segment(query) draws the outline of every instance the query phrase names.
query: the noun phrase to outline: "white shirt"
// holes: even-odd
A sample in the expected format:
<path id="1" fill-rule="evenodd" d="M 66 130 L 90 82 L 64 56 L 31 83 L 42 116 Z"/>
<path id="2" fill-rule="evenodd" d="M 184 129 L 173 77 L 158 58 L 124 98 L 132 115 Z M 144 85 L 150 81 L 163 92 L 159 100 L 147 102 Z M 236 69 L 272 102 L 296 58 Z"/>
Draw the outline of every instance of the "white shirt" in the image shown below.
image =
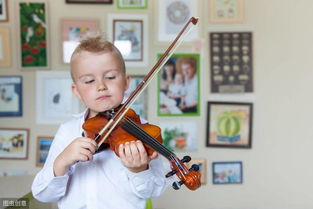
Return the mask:
<path id="1" fill-rule="evenodd" d="M 195 74 L 191 80 L 186 79 L 185 82 L 185 86 L 186 90 L 187 90 L 185 99 L 185 103 L 187 106 L 190 105 L 197 103 L 198 96 L 197 85 L 197 77 Z"/>
<path id="2" fill-rule="evenodd" d="M 55 159 L 75 138 L 80 137 L 83 131 L 82 126 L 84 119 L 84 113 L 77 115 L 71 120 L 61 125 L 53 141 L 45 164 L 42 170 L 36 176 L 32 185 L 32 192 L 34 197 L 38 200 L 44 202 L 58 202 L 58 207 L 63 209 L 145 209 L 145 199 L 159 196 L 165 190 L 167 183 L 161 159 L 158 158 L 150 162 L 148 170 L 137 173 L 133 173 L 123 166 L 120 159 L 109 149 L 94 155 L 93 160 L 86 162 L 79 162 L 70 167 L 69 171 L 63 176 L 55 177 L 53 170 L 53 163 Z"/>

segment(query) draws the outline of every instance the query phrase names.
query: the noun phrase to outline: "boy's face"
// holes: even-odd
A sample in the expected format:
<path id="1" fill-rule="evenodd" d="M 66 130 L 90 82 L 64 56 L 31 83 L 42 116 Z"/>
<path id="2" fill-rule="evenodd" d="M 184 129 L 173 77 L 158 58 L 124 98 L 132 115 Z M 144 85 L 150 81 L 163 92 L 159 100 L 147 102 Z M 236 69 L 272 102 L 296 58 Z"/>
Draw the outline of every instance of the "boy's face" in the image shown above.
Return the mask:
<path id="1" fill-rule="evenodd" d="M 182 65 L 182 71 L 185 76 L 189 79 L 192 79 L 195 74 L 195 69 L 189 64 L 185 63 L 183 64 Z"/>
<path id="2" fill-rule="evenodd" d="M 73 76 L 74 82 L 72 89 L 75 95 L 84 102 L 84 103 L 90 110 L 89 117 L 94 117 L 97 113 L 112 109 L 120 105 L 123 99 L 125 90 L 127 90 L 129 84 L 130 78 L 124 74 L 124 70 L 119 58 L 113 53 L 108 52 L 99 54 L 84 51 L 74 56 L 71 63 L 71 68 Z"/>

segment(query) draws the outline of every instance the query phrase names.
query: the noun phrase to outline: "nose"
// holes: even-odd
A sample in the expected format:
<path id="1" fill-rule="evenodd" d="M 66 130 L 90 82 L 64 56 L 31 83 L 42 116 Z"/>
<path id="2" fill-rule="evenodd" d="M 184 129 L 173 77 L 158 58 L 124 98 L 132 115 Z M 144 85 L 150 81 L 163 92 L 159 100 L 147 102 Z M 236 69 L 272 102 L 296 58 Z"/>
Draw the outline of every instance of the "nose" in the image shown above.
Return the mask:
<path id="1" fill-rule="evenodd" d="M 105 83 L 106 82 L 100 81 L 98 85 L 98 91 L 103 91 L 107 89 L 107 87 Z"/>

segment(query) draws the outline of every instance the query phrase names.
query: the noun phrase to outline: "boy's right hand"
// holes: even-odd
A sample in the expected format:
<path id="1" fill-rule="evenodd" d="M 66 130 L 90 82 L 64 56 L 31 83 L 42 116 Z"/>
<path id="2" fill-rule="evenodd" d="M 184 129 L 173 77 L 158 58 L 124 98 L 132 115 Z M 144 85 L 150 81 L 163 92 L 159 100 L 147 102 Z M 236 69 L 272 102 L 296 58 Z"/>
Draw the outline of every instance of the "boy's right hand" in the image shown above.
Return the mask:
<path id="1" fill-rule="evenodd" d="M 93 140 L 89 138 L 84 137 L 81 137 L 77 138 L 68 145 L 58 156 L 55 160 L 54 163 L 53 168 L 55 177 L 56 176 L 63 176 L 67 171 L 69 167 L 79 161 L 83 162 L 94 159 L 93 158 L 93 154 L 96 152 L 97 148 L 97 143 Z"/>

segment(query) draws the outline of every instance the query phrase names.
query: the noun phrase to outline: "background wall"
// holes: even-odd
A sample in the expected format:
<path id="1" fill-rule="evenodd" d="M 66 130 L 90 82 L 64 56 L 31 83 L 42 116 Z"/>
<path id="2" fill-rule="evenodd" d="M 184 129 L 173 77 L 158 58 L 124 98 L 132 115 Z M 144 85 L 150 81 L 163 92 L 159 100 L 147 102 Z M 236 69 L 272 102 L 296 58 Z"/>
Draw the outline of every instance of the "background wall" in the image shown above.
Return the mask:
<path id="1" fill-rule="evenodd" d="M 313 55 L 313 27 L 311 27 L 313 0 L 246 0 L 246 16 L 244 24 L 236 25 L 209 25 L 208 20 L 208 3 L 204 0 L 199 1 L 200 32 L 202 44 L 201 57 L 201 117 L 195 117 L 183 118 L 197 123 L 199 128 L 198 151 L 191 153 L 178 153 L 178 155 L 190 154 L 194 158 L 205 158 L 207 162 L 207 184 L 202 186 L 199 190 L 192 192 L 185 189 L 174 191 L 170 188 L 160 197 L 152 201 L 155 208 L 166 209 L 174 208 L 197 209 L 209 208 L 220 209 L 304 209 L 313 208 L 313 183 L 312 179 L 313 169 L 310 160 L 313 145 L 312 118 L 313 97 L 311 91 L 313 87 L 312 77 Z M 254 84 L 255 90 L 253 94 L 221 95 L 210 94 L 209 79 L 208 31 L 253 31 L 254 60 Z M 1 69 L 0 75 L 23 75 L 23 87 L 24 97 L 23 107 L 24 116 L 20 118 L 0 118 L 0 127 L 22 127 L 30 129 L 30 143 L 28 160 L 0 160 L 0 169 L 16 169 L 27 170 L 31 176 L 40 170 L 35 166 L 36 148 L 36 137 L 44 135 L 54 135 L 58 126 L 40 125 L 36 124 L 35 117 L 36 113 L 35 100 L 35 71 L 19 70 L 16 60 L 18 59 L 17 48 L 18 37 L 16 28 L 17 22 L 17 13 L 14 9 L 15 1 L 9 0 L 9 9 L 10 21 L 6 23 L 0 23 L 0 26 L 9 26 L 11 30 L 11 41 L 13 64 L 9 69 Z M 207 100 L 237 101 L 254 102 L 252 149 L 233 149 L 211 148 L 205 147 L 206 129 L 206 104 Z M 149 15 L 149 66 L 153 65 L 156 60 L 156 54 L 163 52 L 167 45 L 157 44 L 156 39 L 157 12 L 156 1 L 149 0 L 148 10 L 117 10 L 116 5 L 81 5 L 65 4 L 63 0 L 49 0 L 50 29 L 51 33 L 51 70 L 69 70 L 69 66 L 61 63 L 60 24 L 60 18 L 99 18 L 101 29 L 107 30 L 107 13 L 129 13 L 134 14 L 141 13 Z M 243 161 L 244 183 L 239 185 L 212 185 L 211 166 L 212 161 Z M 27 177 L 12 178 L 2 177 L 0 182 L 14 182 L 10 186 L 0 186 L 0 197 L 18 197 L 30 190 L 31 178 Z M 156 81 L 149 86 L 149 112 L 148 119 L 153 123 L 181 120 L 182 118 L 161 118 L 156 115 L 156 100 L 154 96 L 156 92 Z M 131 74 L 145 74 L 149 68 L 141 68 L 135 69 L 131 68 L 127 71 Z M 184 53 L 190 52 L 192 47 L 184 44 L 177 52 Z M 16 187 L 21 188 L 16 191 Z"/>

